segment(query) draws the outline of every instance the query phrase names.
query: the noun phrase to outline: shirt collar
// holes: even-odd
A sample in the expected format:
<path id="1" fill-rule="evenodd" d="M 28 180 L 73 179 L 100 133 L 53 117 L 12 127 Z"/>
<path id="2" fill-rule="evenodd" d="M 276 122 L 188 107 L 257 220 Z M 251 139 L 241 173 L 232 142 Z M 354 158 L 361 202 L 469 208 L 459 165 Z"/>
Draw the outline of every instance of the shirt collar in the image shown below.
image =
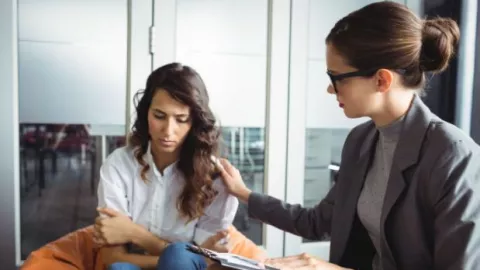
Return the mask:
<path id="1" fill-rule="evenodd" d="M 163 176 L 160 172 L 155 164 L 151 150 L 151 142 L 149 142 L 148 146 L 147 151 L 145 155 L 146 160 L 152 170 L 153 174 L 155 178 L 159 179 L 172 176 L 175 172 L 176 170 L 176 166 L 178 161 L 176 161 L 171 164 L 164 169 Z"/>

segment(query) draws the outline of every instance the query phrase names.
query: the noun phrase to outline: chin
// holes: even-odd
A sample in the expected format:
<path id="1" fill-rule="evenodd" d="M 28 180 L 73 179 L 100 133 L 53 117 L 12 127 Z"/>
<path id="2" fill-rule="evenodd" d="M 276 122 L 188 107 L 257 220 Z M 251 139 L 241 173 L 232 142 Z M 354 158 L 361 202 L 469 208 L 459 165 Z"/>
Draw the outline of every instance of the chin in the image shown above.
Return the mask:
<path id="1" fill-rule="evenodd" d="M 344 110 L 344 113 L 347 118 L 354 119 L 363 117 L 362 115 L 350 112 Z"/>
<path id="2" fill-rule="evenodd" d="M 176 148 L 174 147 L 158 147 L 158 150 L 163 153 L 171 153 L 175 152 Z"/>
<path id="3" fill-rule="evenodd" d="M 167 147 L 159 145 L 154 145 L 155 148 L 158 153 L 171 153 L 175 152 L 176 148 L 176 147 L 173 146 Z"/>

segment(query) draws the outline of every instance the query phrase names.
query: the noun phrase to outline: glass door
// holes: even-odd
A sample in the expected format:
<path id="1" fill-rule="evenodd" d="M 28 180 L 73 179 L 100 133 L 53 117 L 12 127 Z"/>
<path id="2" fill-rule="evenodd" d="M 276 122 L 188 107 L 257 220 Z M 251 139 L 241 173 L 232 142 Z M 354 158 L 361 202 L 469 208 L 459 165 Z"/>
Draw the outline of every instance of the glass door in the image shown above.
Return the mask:
<path id="1" fill-rule="evenodd" d="M 156 50 L 154 58 L 156 67 L 171 61 L 179 61 L 196 69 L 204 79 L 210 96 L 211 106 L 219 121 L 223 132 L 224 154 L 241 172 L 245 182 L 254 191 L 266 193 L 283 199 L 285 190 L 285 170 L 273 169 L 283 167 L 286 162 L 286 121 L 288 90 L 288 76 L 289 16 L 290 0 L 245 0 L 241 1 L 229 0 L 222 1 L 214 0 L 199 1 L 195 0 L 156 0 L 155 5 Z M 260 246 L 264 246 L 271 256 L 281 256 L 283 252 L 283 232 L 249 218 L 246 205 L 240 205 L 234 224 L 237 229 Z"/>
<path id="2" fill-rule="evenodd" d="M 75 230 L 93 224 L 96 216 L 98 172 L 104 158 L 116 148 L 124 145 L 126 132 L 129 128 L 131 93 L 143 87 L 151 69 L 152 58 L 149 49 L 149 30 L 152 20 L 152 3 L 143 1 L 116 1 L 102 0 L 96 1 L 52 0 L 18 0 L 18 117 L 19 143 L 18 147 L 19 163 L 18 186 L 19 198 L 15 208 L 18 214 L 16 256 L 17 263 L 21 263 L 33 251 Z"/>

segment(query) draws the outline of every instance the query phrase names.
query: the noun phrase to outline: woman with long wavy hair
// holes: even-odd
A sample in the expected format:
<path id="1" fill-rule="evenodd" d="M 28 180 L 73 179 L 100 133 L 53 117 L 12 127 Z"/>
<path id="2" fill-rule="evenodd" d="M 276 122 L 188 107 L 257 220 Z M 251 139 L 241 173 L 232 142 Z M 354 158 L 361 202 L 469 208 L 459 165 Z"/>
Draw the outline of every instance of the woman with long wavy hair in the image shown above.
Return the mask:
<path id="1" fill-rule="evenodd" d="M 96 220 L 95 240 L 102 245 L 100 252 L 104 262 L 111 270 L 126 269 L 206 269 L 209 263 L 198 255 L 188 252 L 185 247 L 186 243 L 194 243 L 210 249 L 222 251 L 228 248 L 228 237 L 226 230 L 232 222 L 238 207 L 238 200 L 227 193 L 222 181 L 215 179 L 215 168 L 211 161 L 217 154 L 219 142 L 219 129 L 216 125 L 216 120 L 209 106 L 209 98 L 205 85 L 198 73 L 192 68 L 176 63 L 171 63 L 156 69 L 148 78 L 145 90 L 136 94 L 136 118 L 127 145 L 114 151 L 102 165 L 98 190 L 98 203 L 100 216 Z"/>

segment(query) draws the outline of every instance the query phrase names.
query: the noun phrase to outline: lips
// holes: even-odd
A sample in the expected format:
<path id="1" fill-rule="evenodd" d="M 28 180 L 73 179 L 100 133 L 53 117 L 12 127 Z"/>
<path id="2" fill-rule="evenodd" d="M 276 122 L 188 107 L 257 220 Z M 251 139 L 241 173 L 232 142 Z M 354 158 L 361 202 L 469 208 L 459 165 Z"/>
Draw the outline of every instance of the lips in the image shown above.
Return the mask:
<path id="1" fill-rule="evenodd" d="M 168 146 L 172 145 L 176 142 L 169 140 L 161 139 L 159 140 L 158 140 L 161 145 Z"/>
<path id="2" fill-rule="evenodd" d="M 339 107 L 343 108 L 344 106 L 344 104 L 343 103 L 339 103 Z"/>

